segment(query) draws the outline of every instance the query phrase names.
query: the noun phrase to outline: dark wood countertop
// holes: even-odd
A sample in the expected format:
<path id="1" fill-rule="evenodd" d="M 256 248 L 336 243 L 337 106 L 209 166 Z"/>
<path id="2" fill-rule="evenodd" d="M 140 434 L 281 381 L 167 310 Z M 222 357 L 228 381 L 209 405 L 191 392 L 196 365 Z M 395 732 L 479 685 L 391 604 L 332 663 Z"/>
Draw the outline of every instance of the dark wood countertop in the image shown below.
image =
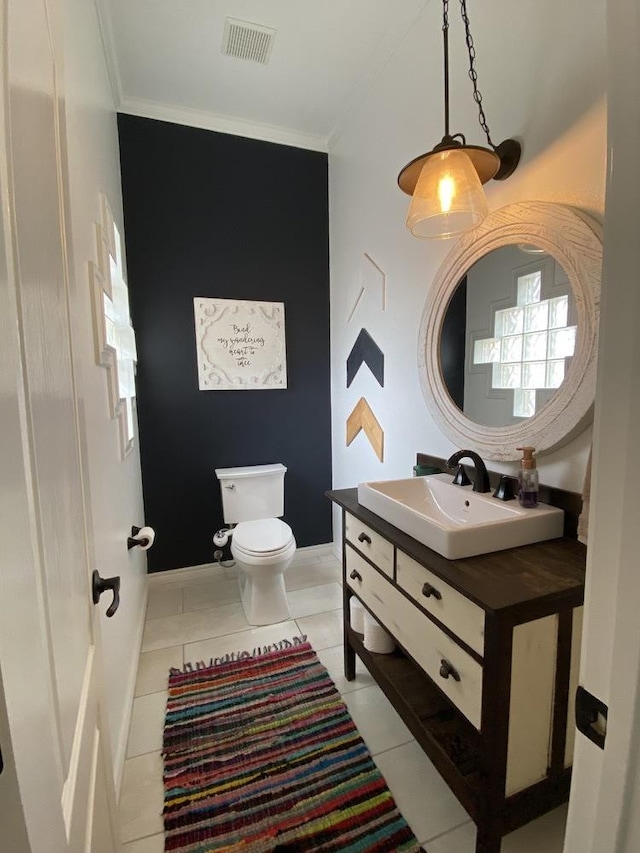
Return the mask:
<path id="1" fill-rule="evenodd" d="M 575 607 L 582 603 L 584 591 L 586 547 L 574 539 L 562 538 L 463 559 L 449 560 L 404 533 L 358 503 L 356 488 L 327 491 L 327 497 L 396 545 L 401 550 L 428 568 L 484 609 L 491 612 L 507 611 L 514 617 L 527 616 L 533 603 L 539 617 L 565 607 Z"/>

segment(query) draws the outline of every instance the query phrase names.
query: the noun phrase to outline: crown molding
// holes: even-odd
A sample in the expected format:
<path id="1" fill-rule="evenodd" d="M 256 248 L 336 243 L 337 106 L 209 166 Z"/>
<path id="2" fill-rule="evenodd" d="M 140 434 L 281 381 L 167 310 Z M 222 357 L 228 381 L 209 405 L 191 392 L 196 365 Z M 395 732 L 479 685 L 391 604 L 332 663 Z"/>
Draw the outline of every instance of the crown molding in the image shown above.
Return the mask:
<path id="1" fill-rule="evenodd" d="M 328 151 L 327 138 L 293 131 L 280 127 L 246 121 L 214 113 L 164 104 L 153 101 L 135 98 L 123 98 L 120 103 L 119 112 L 233 135 L 325 153 Z"/>
<path id="2" fill-rule="evenodd" d="M 122 90 L 122 86 L 120 77 L 111 18 L 108 6 L 106 0 L 94 0 L 97 18 L 105 59 L 107 71 L 111 87 L 113 100 L 116 110 L 118 110 L 123 99 Z"/>

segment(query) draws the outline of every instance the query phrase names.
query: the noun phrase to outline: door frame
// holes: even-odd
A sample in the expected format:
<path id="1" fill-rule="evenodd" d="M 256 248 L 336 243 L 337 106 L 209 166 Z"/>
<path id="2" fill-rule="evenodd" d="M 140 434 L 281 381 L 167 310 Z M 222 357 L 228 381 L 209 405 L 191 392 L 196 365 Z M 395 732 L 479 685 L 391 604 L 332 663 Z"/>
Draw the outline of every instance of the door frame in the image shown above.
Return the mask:
<path id="1" fill-rule="evenodd" d="M 640 848 L 640 677 L 640 627 L 637 619 L 640 584 L 637 537 L 640 526 L 638 493 L 638 438 L 640 431 L 640 290 L 637 283 L 640 266 L 640 243 L 638 239 L 640 184 L 637 178 L 637 150 L 640 139 L 640 103 L 637 96 L 637 81 L 640 77 L 640 21 L 636 0 L 607 0 L 607 44 L 608 48 L 607 115 L 608 166 L 605 212 L 603 278 L 597 384 L 593 441 L 593 472 L 587 556 L 587 572 L 580 684 L 608 706 L 607 732 L 604 751 L 579 733 L 577 739 L 565 847 L 565 851 L 632 853 Z"/>

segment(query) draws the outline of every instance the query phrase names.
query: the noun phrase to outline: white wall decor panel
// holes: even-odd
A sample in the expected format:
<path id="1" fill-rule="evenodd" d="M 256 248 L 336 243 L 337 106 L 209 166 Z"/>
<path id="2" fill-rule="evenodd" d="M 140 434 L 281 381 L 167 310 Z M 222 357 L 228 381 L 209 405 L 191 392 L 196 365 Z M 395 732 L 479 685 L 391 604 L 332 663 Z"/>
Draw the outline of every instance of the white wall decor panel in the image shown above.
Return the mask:
<path id="1" fill-rule="evenodd" d="M 118 419 L 121 457 L 125 457 L 132 449 L 134 440 L 135 400 L 135 367 L 137 360 L 135 334 L 130 320 L 128 290 L 124 276 L 121 239 L 105 196 L 101 194 L 101 223 L 96 225 L 98 264 L 90 262 L 89 271 L 94 327 L 96 362 L 106 369 L 110 417 Z"/>
<path id="2" fill-rule="evenodd" d="M 197 349 L 199 390 L 249 390 L 282 389 L 287 388 L 284 304 L 278 303 L 196 297 L 194 301 L 195 326 Z"/>

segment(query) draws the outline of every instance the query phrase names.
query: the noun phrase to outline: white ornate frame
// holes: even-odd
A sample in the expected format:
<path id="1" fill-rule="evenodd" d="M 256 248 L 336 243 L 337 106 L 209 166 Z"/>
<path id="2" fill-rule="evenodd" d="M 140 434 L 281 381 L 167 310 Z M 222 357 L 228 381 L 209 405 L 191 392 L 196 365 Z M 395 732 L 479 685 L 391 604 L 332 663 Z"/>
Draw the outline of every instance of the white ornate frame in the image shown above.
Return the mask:
<path id="1" fill-rule="evenodd" d="M 535 446 L 538 454 L 561 447 L 586 428 L 592 419 L 596 377 L 602 249 L 602 230 L 600 225 L 579 211 L 556 203 L 538 202 L 523 202 L 510 205 L 491 213 L 477 229 L 462 237 L 446 258 L 436 276 L 423 310 L 418 339 L 418 369 L 423 395 L 436 424 L 460 448 L 467 447 L 492 460 L 510 461 L 521 457 L 516 448 L 523 445 Z M 536 414 L 518 424 L 501 427 L 489 427 L 473 422 L 458 408 L 449 395 L 440 367 L 440 335 L 443 321 L 451 298 L 460 281 L 475 262 L 491 251 L 506 245 L 529 243 L 545 250 L 557 260 L 567 273 L 577 312 L 577 335 L 575 352 L 563 383 L 547 404 Z"/>

